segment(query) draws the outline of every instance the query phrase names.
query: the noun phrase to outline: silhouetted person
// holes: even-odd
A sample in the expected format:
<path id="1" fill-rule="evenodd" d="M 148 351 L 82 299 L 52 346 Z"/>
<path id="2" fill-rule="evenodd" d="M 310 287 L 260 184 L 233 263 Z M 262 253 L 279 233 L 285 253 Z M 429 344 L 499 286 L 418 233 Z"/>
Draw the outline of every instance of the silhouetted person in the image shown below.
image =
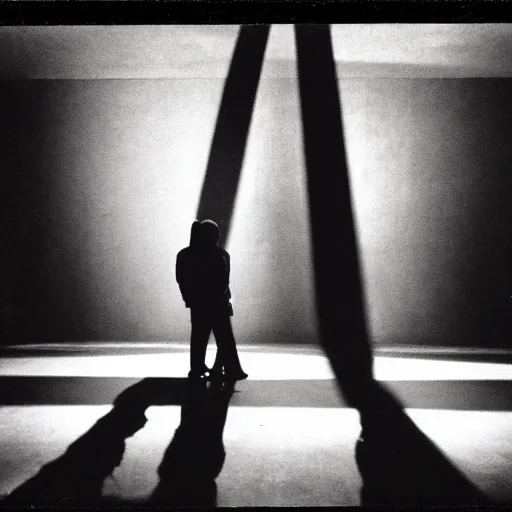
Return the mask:
<path id="1" fill-rule="evenodd" d="M 207 374 L 211 377 L 220 377 L 224 371 L 226 380 L 241 380 L 247 378 L 247 374 L 243 372 L 238 355 L 231 322 L 233 311 L 230 300 L 231 294 L 229 286 L 230 266 L 230 257 L 228 252 L 218 247 L 219 233 L 218 225 L 209 219 L 200 223 L 196 221 L 192 224 L 190 246 L 178 252 L 176 264 L 176 277 L 185 304 L 191 311 L 191 341 L 189 377 L 205 378 Z M 205 364 L 206 349 L 212 329 L 217 343 L 217 356 L 211 372 Z"/>

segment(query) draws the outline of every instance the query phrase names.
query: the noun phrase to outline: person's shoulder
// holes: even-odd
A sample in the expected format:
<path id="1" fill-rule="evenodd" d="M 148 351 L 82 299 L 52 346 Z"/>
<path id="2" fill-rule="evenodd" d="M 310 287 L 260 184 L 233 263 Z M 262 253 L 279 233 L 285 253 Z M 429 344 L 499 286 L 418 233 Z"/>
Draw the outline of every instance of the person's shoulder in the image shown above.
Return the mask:
<path id="1" fill-rule="evenodd" d="M 177 257 L 180 258 L 187 255 L 190 251 L 190 247 L 185 247 L 178 252 Z"/>
<path id="2" fill-rule="evenodd" d="M 228 252 L 224 249 L 220 249 L 220 252 L 221 256 L 225 262 L 226 261 L 229 265 L 230 260 L 230 256 Z"/>

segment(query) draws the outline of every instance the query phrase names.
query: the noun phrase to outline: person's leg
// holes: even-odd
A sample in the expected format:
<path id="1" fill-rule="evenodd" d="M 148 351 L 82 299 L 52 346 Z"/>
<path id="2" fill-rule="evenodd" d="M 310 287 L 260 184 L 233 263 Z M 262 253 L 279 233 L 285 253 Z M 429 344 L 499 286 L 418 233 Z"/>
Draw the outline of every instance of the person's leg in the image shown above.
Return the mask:
<path id="1" fill-rule="evenodd" d="M 212 375 L 216 376 L 220 376 L 223 372 L 224 365 L 223 362 L 221 355 L 221 351 L 219 349 L 218 342 L 217 344 L 217 351 L 215 360 L 211 370 Z"/>
<path id="2" fill-rule="evenodd" d="M 231 376 L 239 380 L 247 377 L 247 374 L 244 373 L 241 366 L 237 350 L 230 316 L 226 314 L 218 314 L 213 320 L 212 326 L 218 349 L 218 356 L 225 369 L 226 376 Z"/>
<path id="3" fill-rule="evenodd" d="M 217 349 L 215 360 L 213 365 L 211 369 L 212 376 L 221 376 L 224 370 L 225 357 L 224 356 L 221 343 L 219 344 L 218 336 L 214 333 Z"/>
<path id="4" fill-rule="evenodd" d="M 212 377 L 217 378 L 221 377 L 224 371 L 224 361 L 225 357 L 223 358 L 222 350 L 222 346 L 219 346 L 219 343 L 217 337 L 215 337 L 217 348 L 216 358 L 215 359 L 214 364 L 210 372 Z M 231 317 L 233 314 L 233 309 L 231 303 L 229 303 L 227 308 L 225 312 Z M 221 310 L 220 314 L 224 313 Z M 230 325 L 231 330 L 232 332 L 232 328 Z"/>
<path id="5" fill-rule="evenodd" d="M 191 332 L 190 355 L 190 374 L 196 375 L 200 375 L 208 370 L 205 364 L 206 349 L 211 330 L 211 320 L 208 315 L 201 311 L 191 309 Z"/>
<path id="6" fill-rule="evenodd" d="M 226 356 L 224 346 L 222 342 L 224 337 L 226 337 L 223 331 L 222 326 L 214 328 L 215 320 L 212 324 L 212 329 L 214 330 L 214 334 L 217 348 L 216 357 L 214 363 L 211 370 L 211 376 L 217 378 L 222 377 L 225 367 Z M 213 318 L 216 319 L 219 317 L 219 312 L 215 312 Z M 217 334 L 215 333 L 217 330 Z"/>

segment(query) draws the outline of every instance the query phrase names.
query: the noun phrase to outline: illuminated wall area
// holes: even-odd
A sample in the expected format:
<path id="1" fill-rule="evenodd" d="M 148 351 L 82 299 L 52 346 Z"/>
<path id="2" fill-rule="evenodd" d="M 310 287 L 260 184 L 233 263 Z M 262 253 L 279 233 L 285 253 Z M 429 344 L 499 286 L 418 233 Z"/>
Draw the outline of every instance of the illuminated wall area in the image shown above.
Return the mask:
<path id="1" fill-rule="evenodd" d="M 365 274 L 371 329 L 375 339 L 390 342 L 466 345 L 491 345 L 502 342 L 506 331 L 506 300 L 510 290 L 509 247 L 510 235 L 508 231 L 511 153 L 509 147 L 512 82 L 507 79 L 383 79 L 370 81 L 347 81 L 341 85 L 346 111 L 346 131 L 349 159 Z"/>
<path id="2" fill-rule="evenodd" d="M 188 340 L 190 325 L 174 276 L 175 254 L 188 243 L 190 226 L 198 204 L 224 82 L 237 33 L 236 27 L 211 29 L 179 27 L 175 29 L 191 56 L 186 64 L 164 75 L 151 69 L 143 76 L 121 66 L 105 77 L 80 61 L 78 76 L 62 66 L 50 55 L 47 76 L 32 61 L 25 74 L 4 71 L 15 68 L 11 61 L 2 66 L 7 79 L 0 82 L 0 130 L 3 158 L 1 279 L 2 329 L 4 343 L 20 340 L 43 341 L 86 340 Z M 370 330 L 374 343 L 491 346 L 506 344 L 506 309 L 510 286 L 508 221 L 509 217 L 511 152 L 508 144 L 512 129 L 512 83 L 509 78 L 341 77 L 339 81 L 354 207 L 356 214 Z M 255 105 L 227 250 L 231 251 L 235 333 L 240 343 L 316 343 L 311 254 L 298 86 L 294 58 L 273 57 L 274 48 L 284 43 L 274 30 L 271 35 Z M 203 30 L 209 53 L 201 49 L 201 61 L 194 60 L 194 40 Z M 128 26 L 118 30 L 116 37 L 129 37 Z M 282 40 L 293 43 L 291 27 Z"/>

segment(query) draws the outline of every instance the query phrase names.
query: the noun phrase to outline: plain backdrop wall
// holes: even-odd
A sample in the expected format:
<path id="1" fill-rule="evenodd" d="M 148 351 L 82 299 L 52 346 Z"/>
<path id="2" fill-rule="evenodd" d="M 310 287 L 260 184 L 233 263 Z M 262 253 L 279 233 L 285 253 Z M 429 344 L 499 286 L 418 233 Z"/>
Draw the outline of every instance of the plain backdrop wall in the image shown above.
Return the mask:
<path id="1" fill-rule="evenodd" d="M 169 53 L 167 28 L 157 28 L 161 49 L 173 63 L 167 76 L 159 79 L 160 61 L 148 64 L 151 76 L 137 80 L 127 62 L 147 47 L 147 42 L 118 55 L 113 49 L 94 58 L 101 37 L 127 38 L 122 28 L 103 33 L 97 26 L 91 33 L 68 27 L 47 40 L 44 29 L 37 29 L 41 41 L 28 50 L 31 31 L 2 30 L 12 52 L 1 56 L 0 69 L 12 78 L 0 82 L 1 189 L 0 326 L 3 344 L 15 341 L 110 340 L 188 340 L 190 324 L 173 275 L 176 252 L 187 245 L 198 202 L 236 27 L 207 29 L 177 27 L 173 32 L 180 45 Z M 487 346 L 508 345 L 510 284 L 510 191 L 512 84 L 508 78 L 413 78 L 419 71 L 409 66 L 401 70 L 410 78 L 342 77 L 339 84 L 370 331 L 375 343 Z M 316 342 L 316 336 L 309 228 L 296 65 L 283 48 L 293 48 L 293 31 L 273 30 L 255 105 L 228 248 L 232 255 L 232 286 L 235 312 L 234 325 L 239 343 Z M 106 79 L 100 72 L 103 60 L 122 63 L 114 70 L 124 78 Z M 369 63 L 358 64 L 359 71 L 373 69 Z M 76 73 L 81 79 L 58 78 Z M 57 78 L 31 79 L 46 74 Z M 74 54 L 81 65 L 72 67 Z"/>
<path id="2" fill-rule="evenodd" d="M 219 79 L 161 80 L 37 80 L 4 82 L 1 87 L 4 165 L 3 182 L 4 227 L 3 302 L 11 307 L 4 319 L 4 331 L 38 340 L 185 340 L 189 333 L 188 317 L 174 279 L 174 259 L 179 249 L 188 244 L 190 223 L 194 218 L 223 84 Z M 376 343 L 418 343 L 472 345 L 503 345 L 506 322 L 505 308 L 510 274 L 508 262 L 509 177 L 512 85 L 508 79 L 344 79 L 340 84 L 354 203 L 357 218 L 371 332 Z M 232 284 L 236 316 L 233 321 L 240 342 L 278 343 L 315 341 L 314 303 L 297 83 L 288 79 L 266 79 L 260 83 L 228 249 L 232 254 Z"/>
<path id="3" fill-rule="evenodd" d="M 374 338 L 382 342 L 423 343 L 490 346 L 507 343 L 507 302 L 510 290 L 510 179 L 511 91 L 512 83 L 506 79 L 393 79 L 395 80 L 348 81 L 341 86 L 345 106 L 348 153 L 366 282 L 368 306 Z"/>

